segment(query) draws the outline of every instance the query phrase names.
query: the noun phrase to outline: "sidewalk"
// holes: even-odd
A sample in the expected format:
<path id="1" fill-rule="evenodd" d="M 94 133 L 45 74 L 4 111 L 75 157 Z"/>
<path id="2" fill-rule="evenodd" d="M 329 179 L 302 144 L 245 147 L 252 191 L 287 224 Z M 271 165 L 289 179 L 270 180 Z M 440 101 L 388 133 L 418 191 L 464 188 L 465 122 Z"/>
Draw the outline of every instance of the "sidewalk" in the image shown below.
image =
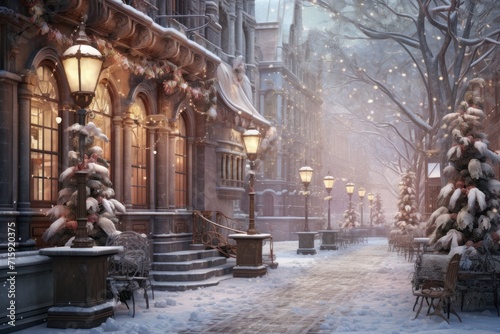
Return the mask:
<path id="1" fill-rule="evenodd" d="M 414 301 L 411 290 L 410 276 L 414 265 L 394 252 L 389 252 L 386 238 L 369 238 L 368 243 L 355 245 L 339 250 L 321 250 L 315 255 L 301 255 L 296 253 L 298 241 L 276 242 L 274 248 L 279 266 L 261 278 L 232 278 L 222 282 L 217 286 L 193 291 L 175 292 L 165 292 L 155 291 L 155 298 L 149 309 L 145 309 L 145 302 L 137 295 L 136 315 L 133 319 L 124 305 L 116 305 L 115 318 L 92 330 L 70 330 L 48 329 L 44 324 L 19 332 L 23 334 L 63 334 L 85 333 L 146 334 L 173 333 L 192 334 L 196 333 L 265 334 L 287 333 L 292 334 L 345 333 L 398 334 L 409 333 L 484 334 L 497 333 L 500 322 L 495 309 L 474 313 L 459 312 L 463 323 L 452 317 L 449 325 L 439 317 L 428 317 L 423 314 L 414 320 L 415 314 L 412 310 Z"/>
<path id="2" fill-rule="evenodd" d="M 269 291 L 258 294 L 259 298 L 253 305 L 246 308 L 236 314 L 221 314 L 213 320 L 213 324 L 200 332 L 187 330 L 179 333 L 311 333 L 325 333 L 336 329 L 329 326 L 325 326 L 324 321 L 328 316 L 352 313 L 354 305 L 353 300 L 362 296 L 364 291 L 372 288 L 369 277 L 374 277 L 381 268 L 385 268 L 384 260 L 393 256 L 387 252 L 387 246 L 379 244 L 369 247 L 351 246 L 357 248 L 351 251 L 345 250 L 344 256 L 335 256 L 321 257 L 309 268 L 305 268 L 289 282 L 283 277 L 284 285 L 275 287 Z M 276 275 L 271 271 L 270 276 Z M 324 251 L 333 253 L 336 251 Z"/>

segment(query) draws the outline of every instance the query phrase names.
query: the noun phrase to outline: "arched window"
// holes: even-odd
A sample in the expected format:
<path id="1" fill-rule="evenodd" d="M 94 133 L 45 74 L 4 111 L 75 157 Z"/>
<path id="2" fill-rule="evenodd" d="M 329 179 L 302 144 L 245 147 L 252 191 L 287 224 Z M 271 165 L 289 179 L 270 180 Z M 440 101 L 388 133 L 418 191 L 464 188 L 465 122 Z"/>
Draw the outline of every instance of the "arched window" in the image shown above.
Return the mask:
<path id="1" fill-rule="evenodd" d="M 100 128 L 109 139 L 111 139 L 112 109 L 111 98 L 106 84 L 99 83 L 96 89 L 94 98 L 88 109 L 92 112 L 87 116 L 89 117 L 88 121 L 94 122 L 98 128 Z M 103 150 L 103 157 L 109 164 L 111 160 L 111 144 L 99 138 L 95 138 L 94 144 L 101 147 Z"/>
<path id="2" fill-rule="evenodd" d="M 178 131 L 177 135 L 175 139 L 175 208 L 183 208 L 187 207 L 188 185 L 188 168 L 187 164 L 188 160 L 187 153 L 187 137 L 185 121 L 181 115 L 178 122 Z"/>
<path id="3" fill-rule="evenodd" d="M 132 168 L 131 191 L 131 204 L 135 207 L 141 207 L 143 208 L 147 206 L 147 186 L 148 182 L 147 177 L 147 132 L 145 128 L 141 126 L 139 122 L 136 122 L 132 128 L 132 143 L 131 152 Z M 134 109 L 134 115 L 140 119 L 144 119 L 146 115 L 146 107 L 143 99 L 139 97 L 135 102 Z"/>
<path id="4" fill-rule="evenodd" d="M 36 71 L 38 81 L 34 91 L 34 97 L 32 101 L 31 108 L 30 135 L 31 139 L 30 150 L 30 163 L 31 183 L 30 200 L 33 202 L 40 202 L 53 203 L 57 201 L 58 196 L 59 182 L 58 178 L 59 174 L 60 158 L 59 147 L 59 132 L 56 118 L 59 114 L 58 109 L 58 96 L 57 83 L 50 68 L 46 66 L 39 66 Z"/>

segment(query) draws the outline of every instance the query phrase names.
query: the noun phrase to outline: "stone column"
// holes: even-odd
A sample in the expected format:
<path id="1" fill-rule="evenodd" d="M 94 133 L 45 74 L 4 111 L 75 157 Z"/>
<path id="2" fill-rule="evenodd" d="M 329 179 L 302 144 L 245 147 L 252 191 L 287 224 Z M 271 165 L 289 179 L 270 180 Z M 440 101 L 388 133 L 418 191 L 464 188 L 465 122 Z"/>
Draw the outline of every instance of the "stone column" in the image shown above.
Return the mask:
<path id="1" fill-rule="evenodd" d="M 234 55 L 244 55 L 243 50 L 243 5 L 242 0 L 237 0 L 235 10 L 236 10 L 235 15 L 236 13 L 235 24 L 235 50 Z M 249 62 L 249 59 L 244 61 Z"/>
<path id="2" fill-rule="evenodd" d="M 149 190 L 149 196 L 148 194 L 149 199 L 148 208 L 154 210 L 156 206 L 155 200 L 156 182 L 155 174 L 156 176 L 155 165 L 155 156 L 156 158 L 155 149 L 156 151 L 155 143 L 156 131 L 152 130 L 147 130 L 147 134 L 149 137 L 149 145 L 150 149 L 146 158 L 148 162 L 147 171 L 147 175 L 148 175 L 147 179 Z"/>
<path id="3" fill-rule="evenodd" d="M 156 160 L 155 166 L 156 172 L 156 209 L 163 211 L 168 209 L 168 175 L 170 172 L 168 161 L 169 153 L 168 141 L 169 137 L 169 132 L 165 129 L 158 129 L 157 133 L 158 137 Z"/>
<path id="4" fill-rule="evenodd" d="M 167 191 L 168 209 L 175 209 L 175 143 L 176 137 L 174 133 L 169 133 L 169 141 L 168 139 L 169 147 L 167 160 L 167 164 L 169 164 L 169 168 L 167 172 Z"/>
<path id="5" fill-rule="evenodd" d="M 14 166 L 19 166 L 19 173 L 18 186 L 19 196 L 17 199 L 19 211 L 29 211 L 30 205 L 30 183 L 31 179 L 30 170 L 30 162 L 31 132 L 30 126 L 31 122 L 31 100 L 33 97 L 33 91 L 36 79 L 36 74 L 31 72 L 25 75 L 22 82 L 19 87 L 18 98 L 19 108 L 18 143 L 18 162 L 16 156 L 15 161 L 9 161 Z M 14 146 L 16 141 L 14 137 L 10 137 L 14 139 Z M 15 179 L 13 176 L 11 179 Z"/>
<path id="6" fill-rule="evenodd" d="M 33 91 L 36 80 L 36 74 L 30 71 L 23 76 L 23 81 L 19 86 L 18 97 L 19 109 L 16 111 L 15 105 L 12 106 L 13 115 L 12 132 L 13 136 L 10 137 L 12 141 L 12 150 L 10 155 L 7 151 L 3 151 L 10 161 L 12 167 L 9 166 L 8 170 L 12 168 L 12 173 L 10 177 L 12 184 L 8 189 L 12 189 L 11 196 L 12 206 L 15 210 L 17 202 L 17 209 L 21 213 L 17 220 L 17 238 L 20 243 L 23 243 L 30 239 L 30 232 L 31 214 L 30 199 L 31 179 L 30 168 L 31 158 L 30 154 L 31 144 L 31 131 L 30 127 L 31 121 L 31 100 L 33 97 Z"/>
<path id="7" fill-rule="evenodd" d="M 236 22 L 235 6 L 234 2 L 231 2 L 229 6 L 228 21 L 228 37 L 227 35 L 228 41 L 228 47 L 227 54 L 231 56 L 234 56 L 235 52 L 235 20 Z"/>
<path id="8" fill-rule="evenodd" d="M 123 124 L 123 164 L 122 168 L 123 172 L 123 201 L 127 209 L 132 207 L 131 194 L 132 160 L 131 154 L 132 140 L 132 126 L 134 125 L 134 121 L 131 117 L 130 112 L 127 112 L 124 119 Z"/>
<path id="9" fill-rule="evenodd" d="M 123 152 L 122 148 L 124 147 L 122 143 L 123 141 L 123 118 L 120 116 L 114 116 L 112 121 L 114 130 L 113 145 L 115 148 L 112 152 L 112 159 L 111 163 L 113 175 L 114 180 L 113 185 L 115 192 L 115 197 L 119 202 L 124 202 L 124 191 L 123 184 L 122 180 L 124 179 L 123 170 Z"/>

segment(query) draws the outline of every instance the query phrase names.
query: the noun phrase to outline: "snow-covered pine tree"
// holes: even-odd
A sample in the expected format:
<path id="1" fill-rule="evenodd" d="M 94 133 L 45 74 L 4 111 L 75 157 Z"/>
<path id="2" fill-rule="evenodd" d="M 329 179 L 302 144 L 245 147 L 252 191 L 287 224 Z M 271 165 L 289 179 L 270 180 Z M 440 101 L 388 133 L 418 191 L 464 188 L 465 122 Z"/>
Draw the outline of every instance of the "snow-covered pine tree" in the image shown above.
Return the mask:
<path id="1" fill-rule="evenodd" d="M 447 153 L 448 164 L 442 172 L 447 182 L 438 195 L 438 208 L 431 215 L 426 226 L 426 233 L 430 238 L 430 244 L 438 251 L 448 251 L 454 247 L 472 243 L 476 248 L 483 246 L 491 253 L 499 253 L 500 227 L 499 205 L 500 187 L 500 182 L 494 179 L 495 175 L 492 166 L 487 162 L 500 163 L 500 158 L 499 154 L 489 149 L 489 143 L 483 129 L 485 115 L 482 109 L 482 98 L 473 91 L 469 90 L 455 112 L 450 113 L 443 117 L 443 128 L 446 136 L 454 142 Z M 477 84 L 481 84 L 481 79 L 475 79 L 469 84 L 469 88 Z"/>
<path id="2" fill-rule="evenodd" d="M 380 193 L 376 193 L 375 197 L 373 201 L 371 212 L 371 220 L 372 224 L 376 227 L 380 227 L 385 226 L 386 222 L 382 201 Z"/>
<path id="3" fill-rule="evenodd" d="M 409 171 L 402 174 L 400 185 L 398 204 L 398 211 L 394 217 L 395 221 L 392 229 L 408 235 L 419 236 L 420 234 L 419 225 L 421 221 L 421 216 L 417 209 L 416 195 L 415 184 L 416 176 L 414 172 Z"/>
<path id="4" fill-rule="evenodd" d="M 106 135 L 93 122 L 89 122 L 84 126 L 77 123 L 71 126 L 68 131 L 73 132 L 73 144 L 74 150 L 68 151 L 69 167 L 61 173 L 59 180 L 62 184 L 62 188 L 59 192 L 57 204 L 47 211 L 46 215 L 50 217 L 53 221 L 42 237 L 45 242 L 53 246 L 70 245 L 75 235 L 77 224 L 76 218 L 77 194 L 77 188 L 76 171 L 86 169 L 88 172 L 86 182 L 87 196 L 86 200 L 87 216 L 87 228 L 89 236 L 94 240 L 95 245 L 105 245 L 107 236 L 119 233 L 114 225 L 118 222 L 115 212 L 125 212 L 125 206 L 114 198 L 115 194 L 109 176 L 109 166 L 106 160 L 102 157 L 103 151 L 100 146 L 94 146 L 94 138 L 100 138 L 108 142 Z M 79 160 L 78 146 L 80 133 L 84 133 L 85 141 L 85 154 L 83 164 Z"/>
<path id="5" fill-rule="evenodd" d="M 348 209 L 344 211 L 343 218 L 344 220 L 341 226 L 341 228 L 355 228 L 360 226 L 360 224 L 358 220 L 359 213 L 355 211 L 352 201 L 350 201 L 349 204 Z"/>

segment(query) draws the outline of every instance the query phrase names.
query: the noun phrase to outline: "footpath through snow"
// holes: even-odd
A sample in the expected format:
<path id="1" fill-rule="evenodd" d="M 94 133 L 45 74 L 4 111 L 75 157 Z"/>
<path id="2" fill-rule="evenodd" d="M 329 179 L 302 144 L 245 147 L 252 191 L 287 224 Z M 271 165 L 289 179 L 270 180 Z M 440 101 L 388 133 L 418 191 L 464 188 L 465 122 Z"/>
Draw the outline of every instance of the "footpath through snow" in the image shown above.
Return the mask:
<path id="1" fill-rule="evenodd" d="M 388 252 L 386 238 L 370 238 L 366 244 L 351 245 L 345 249 L 333 251 L 320 251 L 315 255 L 296 255 L 298 241 L 276 242 L 274 248 L 279 265 L 277 269 L 268 271 L 268 275 L 255 279 L 233 278 L 222 282 L 217 286 L 194 291 L 174 292 L 164 292 L 156 291 L 150 309 L 145 309 L 145 302 L 137 295 L 136 315 L 133 319 L 124 305 L 117 305 L 114 317 L 101 326 L 90 330 L 71 330 L 49 329 L 44 324 L 18 332 L 22 334 L 125 333 L 129 334 L 168 333 L 268 333 L 385 333 L 397 334 L 410 333 L 470 333 L 479 334 L 498 333 L 500 321 L 494 308 L 481 312 L 469 313 L 459 312 L 463 322 L 452 316 L 449 324 L 437 317 L 428 317 L 422 314 L 414 321 L 413 300 L 410 283 L 413 264 L 393 252 Z"/>

